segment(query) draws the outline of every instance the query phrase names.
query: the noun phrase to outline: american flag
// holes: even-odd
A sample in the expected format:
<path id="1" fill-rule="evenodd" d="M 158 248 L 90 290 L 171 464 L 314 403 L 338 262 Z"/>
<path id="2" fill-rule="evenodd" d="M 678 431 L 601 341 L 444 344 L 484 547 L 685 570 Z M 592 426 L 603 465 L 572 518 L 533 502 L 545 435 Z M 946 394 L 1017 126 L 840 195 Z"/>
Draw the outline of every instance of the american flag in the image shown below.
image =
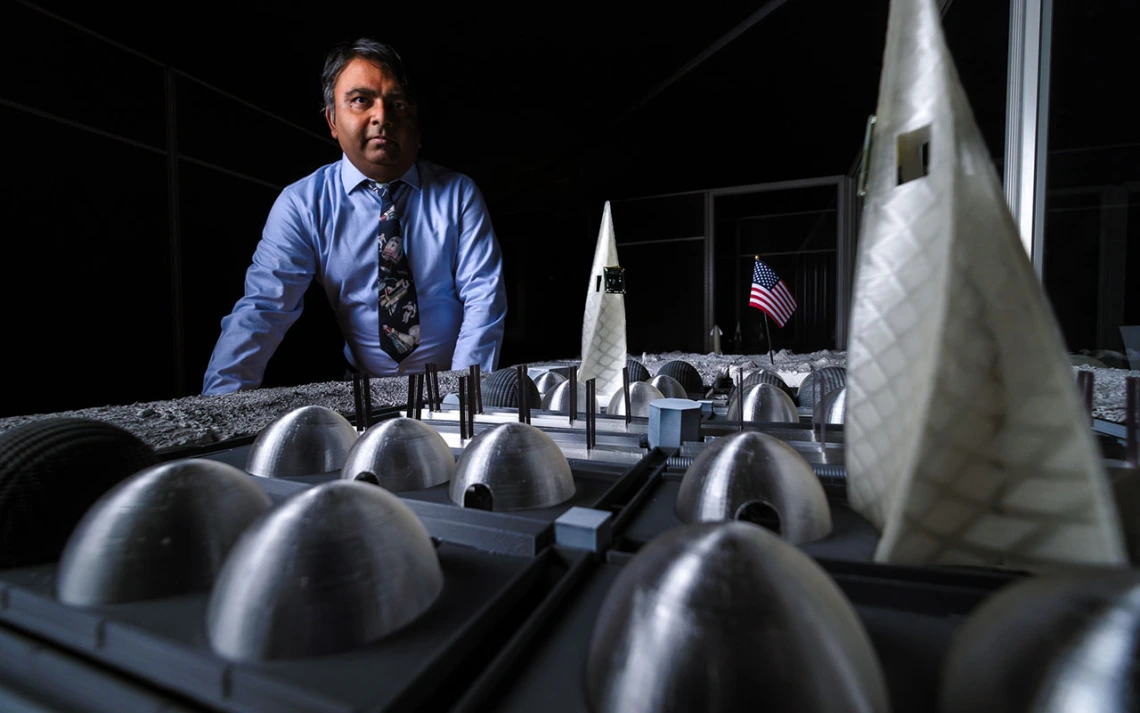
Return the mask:
<path id="1" fill-rule="evenodd" d="M 757 258 L 754 267 L 753 276 L 749 306 L 760 309 L 772 317 L 779 327 L 783 327 L 794 312 L 797 305 L 787 286 L 767 264 Z"/>

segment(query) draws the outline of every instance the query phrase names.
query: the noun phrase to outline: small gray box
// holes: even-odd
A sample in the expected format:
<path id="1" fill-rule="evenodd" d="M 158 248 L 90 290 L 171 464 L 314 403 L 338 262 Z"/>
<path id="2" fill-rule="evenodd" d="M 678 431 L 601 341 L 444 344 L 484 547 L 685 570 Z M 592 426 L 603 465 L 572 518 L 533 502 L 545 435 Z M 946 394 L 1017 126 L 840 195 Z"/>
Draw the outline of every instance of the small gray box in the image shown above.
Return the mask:
<path id="1" fill-rule="evenodd" d="M 671 448 L 679 448 L 684 441 L 696 441 L 700 439 L 700 425 L 702 417 L 701 403 L 687 399 L 666 398 L 652 401 L 649 406 L 649 419 L 648 438 L 650 448 L 662 447 Z"/>
<path id="2" fill-rule="evenodd" d="M 575 549 L 600 552 L 609 546 L 611 538 L 610 522 L 613 514 L 607 511 L 581 507 L 572 507 L 555 520 L 555 544 Z"/>

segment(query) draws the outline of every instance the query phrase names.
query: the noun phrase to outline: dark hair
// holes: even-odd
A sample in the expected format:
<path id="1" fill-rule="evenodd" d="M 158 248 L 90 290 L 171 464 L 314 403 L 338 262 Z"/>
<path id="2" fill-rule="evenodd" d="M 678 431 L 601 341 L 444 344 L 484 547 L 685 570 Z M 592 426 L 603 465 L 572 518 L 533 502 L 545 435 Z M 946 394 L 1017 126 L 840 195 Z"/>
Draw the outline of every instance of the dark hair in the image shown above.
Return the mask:
<path id="1" fill-rule="evenodd" d="M 346 65 L 354 59 L 361 58 L 386 67 L 402 87 L 409 100 L 414 103 L 416 99 L 414 89 L 409 81 L 399 54 L 389 45 L 367 38 L 362 38 L 354 41 L 338 43 L 327 56 L 321 78 L 322 82 L 324 105 L 323 110 L 330 109 L 335 112 L 335 98 L 334 94 L 336 81 Z"/>

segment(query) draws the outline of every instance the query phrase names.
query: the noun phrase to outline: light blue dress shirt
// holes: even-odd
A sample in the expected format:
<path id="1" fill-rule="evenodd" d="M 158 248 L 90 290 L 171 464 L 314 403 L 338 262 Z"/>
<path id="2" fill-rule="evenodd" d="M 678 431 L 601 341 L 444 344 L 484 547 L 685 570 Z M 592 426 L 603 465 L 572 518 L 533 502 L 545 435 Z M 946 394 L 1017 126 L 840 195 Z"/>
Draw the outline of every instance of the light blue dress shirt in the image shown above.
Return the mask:
<path id="1" fill-rule="evenodd" d="M 444 369 L 465 369 L 475 363 L 488 372 L 496 367 L 503 337 L 506 306 L 501 254 L 482 195 L 469 177 L 419 159 L 402 178 L 394 200 L 406 238 L 405 248 L 414 277 L 421 323 L 419 347 L 398 364 L 381 348 L 378 314 L 378 229 L 381 201 L 364 183 L 369 179 L 344 157 L 284 189 L 272 208 L 245 279 L 245 294 L 221 323 L 222 331 L 204 377 L 203 394 L 218 394 L 259 387 L 267 363 L 287 331 L 302 312 L 304 293 L 314 276 L 324 288 L 346 341 L 345 356 L 356 368 L 378 377 L 420 372 L 430 362 Z"/>

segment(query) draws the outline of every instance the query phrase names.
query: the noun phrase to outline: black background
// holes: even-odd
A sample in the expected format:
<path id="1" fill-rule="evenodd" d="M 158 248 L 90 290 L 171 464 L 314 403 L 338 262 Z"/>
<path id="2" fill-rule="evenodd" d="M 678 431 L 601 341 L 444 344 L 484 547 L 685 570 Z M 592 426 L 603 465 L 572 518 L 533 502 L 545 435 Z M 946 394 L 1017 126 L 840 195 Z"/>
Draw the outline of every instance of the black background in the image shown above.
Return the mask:
<path id="1" fill-rule="evenodd" d="M 325 53 L 335 41 L 370 35 L 397 47 L 420 90 L 424 131 L 422 157 L 469 174 L 484 192 L 504 254 L 510 309 L 501 365 L 578 355 L 584 286 L 604 200 L 848 173 L 860 149 L 866 117 L 875 107 L 888 8 L 887 0 L 790 0 L 668 87 L 653 96 L 650 91 L 763 6 L 763 1 L 733 4 L 583 3 L 543 6 L 410 3 L 88 3 L 17 0 L 0 8 L 0 120 L 4 191 L 0 211 L 4 242 L 3 302 L 8 380 L 0 396 L 0 416 L 159 399 L 196 393 L 222 319 L 237 298 L 268 209 L 281 188 L 340 156 L 321 115 L 319 76 Z M 944 21 L 950 47 L 988 144 L 1001 170 L 1005 122 L 1008 2 L 955 0 Z M 341 340 L 324 295 L 310 289 L 304 314 L 269 364 L 266 386 L 339 378 Z M 629 274 L 628 285 L 650 295 L 673 265 L 701 258 L 693 243 L 680 243 L 673 251 L 645 256 L 646 275 Z M 670 338 L 670 309 L 659 308 L 629 331 L 631 352 L 687 347 Z M 172 76 L 178 156 L 176 220 L 169 201 L 167 84 Z M 700 303 L 703 287 L 681 278 L 669 286 L 671 300 Z M 1084 130 L 1080 121 L 1055 129 L 1053 139 Z M 1088 104 L 1099 94 L 1087 92 L 1064 101 Z M 642 251 L 632 248 L 622 254 L 628 269 Z M 623 216 L 615 202 L 614 219 L 620 241 Z"/>

